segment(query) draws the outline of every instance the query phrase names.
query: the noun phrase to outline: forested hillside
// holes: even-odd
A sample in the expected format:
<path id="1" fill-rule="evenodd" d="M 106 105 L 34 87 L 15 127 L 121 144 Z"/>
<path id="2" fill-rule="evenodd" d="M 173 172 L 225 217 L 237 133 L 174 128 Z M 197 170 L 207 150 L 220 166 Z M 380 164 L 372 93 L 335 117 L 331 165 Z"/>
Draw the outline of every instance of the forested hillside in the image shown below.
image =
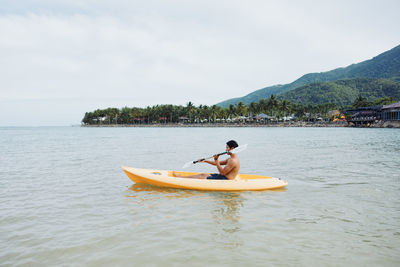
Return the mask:
<path id="1" fill-rule="evenodd" d="M 353 64 L 344 68 L 338 68 L 327 72 L 306 74 L 292 83 L 283 85 L 276 85 L 260 89 L 245 96 L 231 99 L 218 103 L 219 106 L 224 107 L 241 102 L 248 104 L 252 102 L 256 102 L 264 98 L 269 98 L 272 94 L 276 95 L 293 90 L 306 85 L 324 82 L 356 78 L 383 78 L 400 82 L 400 45 L 375 57 L 357 64 Z"/>
<path id="2" fill-rule="evenodd" d="M 346 79 L 329 82 L 315 83 L 300 87 L 296 89 L 280 94 L 277 98 L 282 100 L 286 99 L 292 102 L 303 104 L 317 104 L 332 103 L 341 106 L 349 105 L 354 102 L 359 95 L 371 101 L 373 101 L 379 98 L 390 97 L 396 99 L 400 99 L 400 83 L 386 79 L 364 78 L 357 78 L 355 79 Z"/>

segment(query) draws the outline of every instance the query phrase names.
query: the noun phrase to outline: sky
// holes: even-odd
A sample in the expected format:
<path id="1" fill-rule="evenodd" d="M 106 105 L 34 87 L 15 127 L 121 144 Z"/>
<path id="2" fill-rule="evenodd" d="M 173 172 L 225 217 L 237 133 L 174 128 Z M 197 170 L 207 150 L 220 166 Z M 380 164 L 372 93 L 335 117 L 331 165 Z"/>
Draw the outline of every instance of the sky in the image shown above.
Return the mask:
<path id="1" fill-rule="evenodd" d="M 190 101 L 197 105 L 212 105 L 230 98 L 243 96 L 263 87 L 289 83 L 308 73 L 326 71 L 367 60 L 400 44 L 400 1 L 396 0 L 345 0 L 301 1 L 269 0 L 225 1 L 212 0 L 191 1 L 81 0 L 0 0 L 0 126 L 55 126 L 80 124 L 85 112 L 111 107 L 143 107 L 161 104 L 185 105 Z"/>

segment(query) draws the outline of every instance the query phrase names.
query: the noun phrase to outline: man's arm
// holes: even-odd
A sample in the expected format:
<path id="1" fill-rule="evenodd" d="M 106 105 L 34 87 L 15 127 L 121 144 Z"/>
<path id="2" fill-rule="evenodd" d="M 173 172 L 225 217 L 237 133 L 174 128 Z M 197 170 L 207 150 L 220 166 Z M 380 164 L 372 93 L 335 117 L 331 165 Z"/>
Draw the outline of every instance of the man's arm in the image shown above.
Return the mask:
<path id="1" fill-rule="evenodd" d="M 215 161 L 204 160 L 199 162 L 204 162 L 212 165 L 216 165 Z M 222 165 L 226 165 L 228 161 L 228 159 L 220 161 L 219 160 L 219 164 Z"/>
<path id="2" fill-rule="evenodd" d="M 234 166 L 231 162 L 226 160 L 228 164 L 227 165 L 225 168 L 222 168 L 220 162 L 218 161 L 218 157 L 220 156 L 216 155 L 214 157 L 214 162 L 217 167 L 219 172 L 221 175 L 225 175 L 229 173 L 234 167 Z"/>

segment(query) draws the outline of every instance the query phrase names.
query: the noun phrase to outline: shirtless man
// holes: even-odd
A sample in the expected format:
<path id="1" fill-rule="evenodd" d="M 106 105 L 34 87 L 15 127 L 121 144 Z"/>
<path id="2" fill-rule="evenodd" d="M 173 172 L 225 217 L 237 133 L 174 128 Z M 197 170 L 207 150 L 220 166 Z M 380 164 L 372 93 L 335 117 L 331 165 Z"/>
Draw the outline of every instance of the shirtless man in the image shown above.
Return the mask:
<path id="1" fill-rule="evenodd" d="M 227 154 L 231 157 L 225 160 L 218 161 L 219 156 L 214 154 L 214 161 L 204 160 L 198 162 L 203 162 L 208 163 L 217 167 L 219 173 L 209 174 L 211 173 L 204 173 L 195 175 L 187 176 L 183 176 L 176 174 L 178 173 L 173 172 L 174 176 L 184 178 L 208 179 L 219 180 L 232 180 L 236 177 L 239 172 L 240 166 L 240 162 L 236 154 L 228 152 L 238 146 L 237 142 L 233 140 L 226 142 L 226 148 Z M 221 165 L 226 165 L 223 169 Z"/>

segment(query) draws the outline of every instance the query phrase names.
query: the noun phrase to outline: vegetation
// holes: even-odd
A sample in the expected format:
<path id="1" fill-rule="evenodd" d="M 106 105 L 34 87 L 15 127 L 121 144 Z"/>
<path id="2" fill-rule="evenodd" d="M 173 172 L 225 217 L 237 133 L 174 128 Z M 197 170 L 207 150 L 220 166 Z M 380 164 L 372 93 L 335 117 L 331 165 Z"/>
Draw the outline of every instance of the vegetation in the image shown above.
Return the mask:
<path id="1" fill-rule="evenodd" d="M 375 106 L 380 106 L 392 104 L 396 101 L 391 97 L 380 98 L 373 101 L 369 101 L 360 94 L 353 103 L 351 107 L 352 108 L 368 107 Z"/>
<path id="2" fill-rule="evenodd" d="M 391 80 L 370 78 L 357 78 L 355 79 L 348 79 L 329 82 L 317 83 L 309 84 L 279 95 L 278 98 L 282 100 L 285 99 L 293 102 L 297 102 L 303 104 L 313 104 L 332 103 L 338 106 L 344 106 L 351 105 L 359 95 L 371 101 L 374 101 L 380 98 L 391 97 L 395 99 L 400 99 L 400 83 Z"/>
<path id="3" fill-rule="evenodd" d="M 263 88 L 253 92 L 243 97 L 235 98 L 218 103 L 219 106 L 226 107 L 231 104 L 235 105 L 240 102 L 242 102 L 247 105 L 253 102 L 257 102 L 263 98 L 269 98 L 271 94 L 278 95 L 307 85 L 326 82 L 346 79 L 363 78 L 369 77 L 370 78 L 381 78 L 390 80 L 400 82 L 400 45 L 371 59 L 357 64 L 353 64 L 345 68 L 339 68 L 327 72 L 306 74 L 290 84 L 272 86 Z M 386 96 L 378 96 L 382 98 Z"/>
<path id="4" fill-rule="evenodd" d="M 144 108 L 132 107 L 134 108 L 125 107 L 121 109 L 112 108 L 102 109 L 98 109 L 92 112 L 87 112 L 81 122 L 86 125 L 123 124 L 143 124 L 166 123 L 202 123 L 241 122 L 254 123 L 265 118 L 256 117 L 260 114 L 264 114 L 269 116 L 267 120 L 277 121 L 290 117 L 294 120 L 307 120 L 319 118 L 331 119 L 328 114 L 328 111 L 341 108 L 355 108 L 361 105 L 380 105 L 393 103 L 395 99 L 388 97 L 369 101 L 361 95 L 356 98 L 353 104 L 346 107 L 341 107 L 333 103 L 329 103 L 313 104 L 309 103 L 305 105 L 292 102 L 286 99 L 281 100 L 272 95 L 267 99 L 262 99 L 257 102 L 253 102 L 247 105 L 240 101 L 237 105 L 231 105 L 225 108 L 215 105 L 211 106 L 203 105 L 195 106 L 192 102 L 188 102 L 186 106 L 166 105 L 158 105 Z"/>

